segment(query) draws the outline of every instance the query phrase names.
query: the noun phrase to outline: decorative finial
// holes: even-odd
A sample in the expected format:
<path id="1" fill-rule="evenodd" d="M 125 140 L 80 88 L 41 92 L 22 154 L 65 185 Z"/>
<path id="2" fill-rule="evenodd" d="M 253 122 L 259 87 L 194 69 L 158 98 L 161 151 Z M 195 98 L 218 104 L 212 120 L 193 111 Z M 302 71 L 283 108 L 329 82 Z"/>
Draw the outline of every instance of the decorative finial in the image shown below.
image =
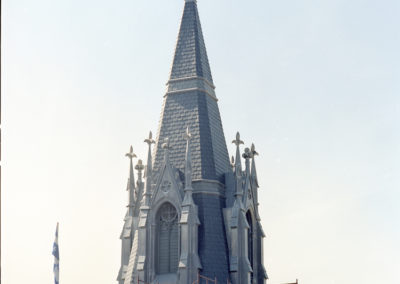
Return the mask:
<path id="1" fill-rule="evenodd" d="M 246 159 L 247 159 L 251 158 L 252 154 L 249 148 L 245 148 L 245 153 L 243 153 L 242 157 Z"/>
<path id="2" fill-rule="evenodd" d="M 152 160 L 151 149 L 151 145 L 155 143 L 155 142 L 152 138 L 152 133 L 150 130 L 148 138 L 143 141 L 148 144 L 148 152 L 147 163 L 145 172 L 146 182 L 146 186 L 143 200 L 141 206 L 143 206 L 143 209 L 148 208 L 149 204 L 150 204 L 151 192 L 151 188 L 152 168 Z"/>
<path id="3" fill-rule="evenodd" d="M 165 161 L 168 161 L 169 157 L 169 151 L 172 147 L 170 146 L 170 142 L 168 137 L 163 141 L 166 141 L 162 144 L 162 148 L 166 151 L 164 151 L 164 155 Z"/>
<path id="4" fill-rule="evenodd" d="M 239 144 L 243 144 L 245 143 L 241 140 L 240 139 L 240 134 L 241 133 L 237 132 L 236 137 L 236 139 L 231 142 L 237 146 L 241 145 Z"/>
<path id="5" fill-rule="evenodd" d="M 186 146 L 185 168 L 185 189 L 184 187 L 185 194 L 182 206 L 186 206 L 193 205 L 194 203 L 192 197 L 192 190 L 193 192 L 192 183 L 192 166 L 191 159 L 190 142 L 192 135 L 190 132 L 189 127 L 187 127 L 186 130 L 184 137 L 187 141 Z"/>
<path id="6" fill-rule="evenodd" d="M 142 183 L 142 173 L 144 168 L 145 168 L 141 159 L 139 159 L 137 165 L 136 164 L 135 168 L 138 172 L 138 173 L 137 190 L 141 190 L 139 188 L 140 183 Z M 140 198 L 142 197 L 138 198 L 138 199 L 142 199 Z M 139 193 L 137 192 L 136 192 L 137 194 Z"/>
<path id="7" fill-rule="evenodd" d="M 136 170 L 141 171 L 145 168 L 144 167 L 143 163 L 141 159 L 139 159 L 137 165 L 135 167 Z"/>
<path id="8" fill-rule="evenodd" d="M 145 142 L 150 146 L 152 146 L 150 145 L 155 143 L 155 142 L 152 138 L 152 133 L 150 130 L 149 135 L 149 137 L 143 141 Z"/>
<path id="9" fill-rule="evenodd" d="M 255 160 L 255 156 L 259 155 L 257 151 L 255 149 L 254 142 L 251 147 L 252 162 L 251 167 L 251 176 L 253 179 L 254 183 L 257 188 L 259 187 L 258 182 L 257 174 L 256 169 Z"/>
<path id="10" fill-rule="evenodd" d="M 130 150 L 131 151 L 124 156 L 126 156 L 130 159 L 132 160 L 132 159 L 137 157 L 133 152 L 133 148 L 131 145 Z"/>
<path id="11" fill-rule="evenodd" d="M 163 141 L 166 141 L 162 144 L 162 148 L 164 149 L 168 149 L 166 150 L 173 148 L 170 146 L 170 142 L 168 137 Z"/>
<path id="12" fill-rule="evenodd" d="M 255 149 L 255 147 L 254 142 L 251 147 L 251 152 L 253 157 L 259 155 L 259 154 Z"/>
<path id="13" fill-rule="evenodd" d="M 151 146 L 153 144 L 155 144 L 155 142 L 152 138 L 152 133 L 150 130 L 149 135 L 149 137 L 143 141 L 148 144 L 148 151 L 147 166 L 145 172 L 145 174 L 146 178 L 150 176 L 151 176 L 152 166 Z M 148 181 L 149 186 L 150 185 L 150 181 Z"/>
<path id="14" fill-rule="evenodd" d="M 189 140 L 192 138 L 192 134 L 191 134 L 188 126 L 186 129 L 186 132 L 184 136 L 185 140 Z"/>

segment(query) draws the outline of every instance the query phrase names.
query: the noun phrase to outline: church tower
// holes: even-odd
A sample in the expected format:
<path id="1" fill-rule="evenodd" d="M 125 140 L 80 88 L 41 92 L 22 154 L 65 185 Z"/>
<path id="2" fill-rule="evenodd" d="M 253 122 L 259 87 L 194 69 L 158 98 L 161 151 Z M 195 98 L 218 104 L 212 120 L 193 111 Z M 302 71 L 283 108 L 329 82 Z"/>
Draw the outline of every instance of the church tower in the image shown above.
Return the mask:
<path id="1" fill-rule="evenodd" d="M 158 132 L 154 141 L 151 133 L 145 141 L 148 146 L 148 154 L 146 166 L 140 159 L 135 167 L 138 179 L 135 185 L 132 159 L 136 157 L 131 149 L 127 156 L 131 162 L 128 183 L 129 202 L 121 238 L 122 244 L 121 265 L 117 280 L 121 284 L 146 283 L 204 283 L 198 280 L 199 275 L 212 279 L 217 279 L 218 283 L 248 284 L 266 283 L 267 275 L 263 265 L 263 240 L 264 236 L 258 212 L 258 183 L 255 163 L 256 151 L 254 145 L 241 151 L 240 147 L 243 143 L 238 132 L 233 142 L 236 146 L 236 155 L 230 162 L 220 116 L 216 94 L 201 27 L 196 0 L 186 0 L 169 80 L 164 98 Z"/>

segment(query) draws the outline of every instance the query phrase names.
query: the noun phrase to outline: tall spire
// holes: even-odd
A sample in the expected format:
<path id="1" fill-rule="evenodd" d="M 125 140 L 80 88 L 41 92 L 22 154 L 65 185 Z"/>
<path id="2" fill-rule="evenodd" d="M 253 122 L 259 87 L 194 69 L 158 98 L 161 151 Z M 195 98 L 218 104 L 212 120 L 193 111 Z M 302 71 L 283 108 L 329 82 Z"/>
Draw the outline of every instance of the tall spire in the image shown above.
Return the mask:
<path id="1" fill-rule="evenodd" d="M 162 180 L 158 178 L 162 173 L 166 153 L 170 165 L 177 170 L 174 176 L 182 177 L 188 167 L 188 160 L 191 164 L 191 177 L 194 191 L 198 190 L 198 194 L 193 194 L 192 199 L 198 207 L 198 218 L 201 223 L 198 233 L 199 257 L 204 260 L 202 271 L 203 275 L 220 279 L 227 279 L 228 265 L 228 252 L 224 248 L 228 247 L 224 231 L 222 207 L 225 201 L 217 192 L 223 194 L 222 186 L 231 175 L 232 171 L 223 130 L 214 86 L 200 23 L 196 1 L 186 0 L 184 9 L 173 62 L 161 113 L 154 154 L 153 173 L 153 180 Z M 188 141 L 181 138 L 187 127 L 190 126 L 190 152 L 187 153 Z M 213 195 L 203 193 L 202 189 L 213 191 Z M 190 179 L 186 176 L 187 181 L 186 186 L 190 184 Z M 163 149 L 162 144 L 170 147 Z M 168 144 L 164 143 L 168 137 Z M 185 195 L 191 192 L 186 190 Z M 189 206 L 193 211 L 193 206 Z"/>
<path id="2" fill-rule="evenodd" d="M 191 88 L 198 88 L 203 89 L 211 95 L 215 97 L 214 86 L 205 45 L 198 13 L 196 0 L 186 0 L 179 33 L 169 82 L 169 91 L 174 91 Z"/>
<path id="3" fill-rule="evenodd" d="M 132 216 L 133 212 L 133 208 L 135 204 L 135 182 L 134 177 L 133 164 L 132 160 L 137 157 L 133 152 L 133 147 L 131 146 L 129 152 L 124 155 L 130 159 L 130 164 L 129 177 L 128 181 L 127 190 L 129 195 L 128 199 L 129 215 Z"/>
<path id="4" fill-rule="evenodd" d="M 199 17 L 196 1 L 186 0 L 185 4 L 170 75 L 164 100 L 154 154 L 154 173 L 157 174 L 163 165 L 164 150 L 162 145 L 167 137 L 171 148 L 170 152 L 170 163 L 183 173 L 185 166 L 185 159 L 186 141 L 182 139 L 181 133 L 190 125 L 192 137 L 191 141 L 192 149 L 191 155 L 193 166 L 192 180 L 199 180 L 204 179 L 224 182 L 224 174 L 231 171 L 226 143 L 224 135 L 210 68 Z"/>

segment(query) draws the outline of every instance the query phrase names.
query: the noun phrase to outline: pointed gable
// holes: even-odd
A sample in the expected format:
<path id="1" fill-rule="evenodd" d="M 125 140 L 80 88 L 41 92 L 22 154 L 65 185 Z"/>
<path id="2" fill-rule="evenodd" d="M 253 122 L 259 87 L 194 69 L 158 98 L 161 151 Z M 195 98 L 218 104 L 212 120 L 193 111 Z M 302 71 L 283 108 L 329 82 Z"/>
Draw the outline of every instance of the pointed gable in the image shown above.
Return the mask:
<path id="1" fill-rule="evenodd" d="M 166 201 L 180 206 L 183 200 L 184 193 L 183 192 L 182 184 L 180 180 L 179 173 L 176 169 L 172 168 L 168 161 L 164 163 L 162 168 L 152 196 L 151 204 L 154 206 L 155 204 Z"/>

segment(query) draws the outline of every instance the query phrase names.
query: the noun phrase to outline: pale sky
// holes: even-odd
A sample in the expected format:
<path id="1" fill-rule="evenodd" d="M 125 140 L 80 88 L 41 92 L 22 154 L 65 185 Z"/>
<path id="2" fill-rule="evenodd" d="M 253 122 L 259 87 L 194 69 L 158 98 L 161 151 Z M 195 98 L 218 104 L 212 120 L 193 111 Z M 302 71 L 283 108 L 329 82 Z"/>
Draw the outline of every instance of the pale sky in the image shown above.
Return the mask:
<path id="1" fill-rule="evenodd" d="M 278 284 L 298 280 L 302 284 L 400 283 L 400 54 L 400 2 L 396 0 L 257 0 L 253 1 L 197 0 L 227 143 L 239 132 L 248 147 L 253 141 L 260 154 L 257 160 L 260 188 L 261 217 L 265 234 L 265 264 L 272 284 Z M 128 160 L 124 156 L 131 144 L 138 156 L 145 160 L 147 147 L 143 142 L 149 130 L 156 131 L 183 8 L 184 0 L 120 1 L 88 0 L 3 0 L 2 22 L 2 116 L 2 279 L 5 284 L 38 284 L 53 283 L 51 252 L 56 224 L 60 221 L 60 276 L 62 284 L 96 283 L 103 284 L 115 283 L 120 263 L 120 235 L 127 199 Z M 229 143 L 230 154 L 235 148 Z"/>

